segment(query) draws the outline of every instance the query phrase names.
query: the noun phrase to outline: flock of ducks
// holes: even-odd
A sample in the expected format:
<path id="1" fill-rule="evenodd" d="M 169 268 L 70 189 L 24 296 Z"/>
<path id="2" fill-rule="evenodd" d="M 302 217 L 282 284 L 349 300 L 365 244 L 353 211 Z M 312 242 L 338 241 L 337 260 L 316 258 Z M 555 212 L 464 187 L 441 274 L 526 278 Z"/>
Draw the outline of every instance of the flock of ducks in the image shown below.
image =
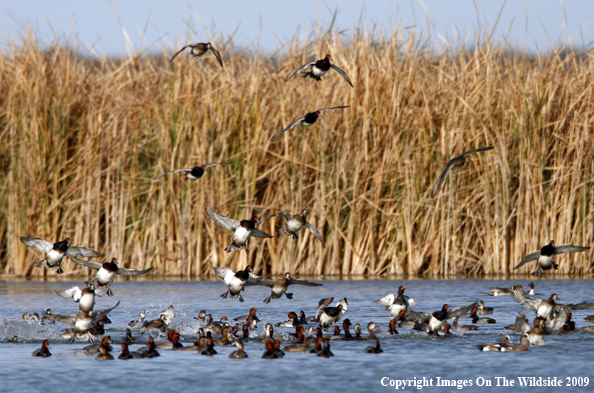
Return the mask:
<path id="1" fill-rule="evenodd" d="M 337 324 L 349 308 L 346 297 L 331 307 L 332 298 L 322 299 L 318 305 L 315 318 L 307 320 L 302 310 L 300 316 L 293 312 L 288 313 L 289 320 L 278 323 L 279 327 L 294 329 L 290 340 L 285 339 L 284 345 L 274 334 L 273 324 L 265 324 L 264 358 L 282 358 L 285 352 L 300 351 L 311 352 L 323 357 L 333 356 L 330 347 L 330 340 L 357 340 L 370 339 L 374 343 L 363 352 L 370 353 L 382 353 L 378 334 L 397 335 L 397 328 L 408 328 L 424 332 L 433 336 L 449 336 L 451 332 L 476 330 L 480 324 L 495 324 L 494 319 L 478 315 L 494 313 L 482 301 L 451 309 L 447 303 L 440 310 L 433 312 L 419 312 L 412 309 L 415 302 L 404 295 L 404 287 L 400 286 L 397 294 L 389 294 L 376 301 L 388 310 L 392 318 L 387 329 L 376 329 L 375 322 L 368 323 L 368 336 L 362 336 L 360 324 L 356 324 L 354 334 L 350 333 L 351 320 L 345 319 L 342 324 L 342 332 Z M 94 258 L 103 257 L 101 253 L 85 247 L 73 246 L 69 238 L 53 243 L 40 238 L 22 237 L 22 243 L 45 254 L 45 258 L 34 265 L 62 273 L 61 262 L 67 255 L 74 263 L 97 270 L 94 279 L 81 288 L 77 286 L 57 293 L 78 303 L 79 309 L 76 314 L 58 315 L 48 312 L 44 313 L 45 321 L 69 323 L 73 328 L 65 330 L 61 337 L 71 340 L 100 340 L 100 343 L 83 348 L 87 353 L 98 353 L 97 360 L 113 360 L 110 336 L 104 336 L 109 313 L 119 305 L 95 312 L 95 296 L 113 296 L 111 287 L 116 275 L 132 276 L 147 274 L 153 269 L 136 270 L 120 268 L 115 257 L 110 262 L 96 263 L 77 257 Z M 158 349 L 197 350 L 201 355 L 216 355 L 215 345 L 236 345 L 237 349 L 229 357 L 240 359 L 248 356 L 243 349 L 243 341 L 251 340 L 250 331 L 256 328 L 258 321 L 255 308 L 244 318 L 236 318 L 235 324 L 225 318 L 217 323 L 203 311 L 196 317 L 201 323 L 197 341 L 192 346 L 184 346 L 180 341 L 180 333 L 168 328 L 175 315 L 172 305 L 154 321 L 144 321 L 145 315 L 141 312 L 141 321 L 130 322 L 130 327 L 139 327 L 141 335 L 147 332 L 167 333 L 167 340 L 155 342 L 152 334 L 145 348 L 139 351 L 130 351 L 128 345 L 135 341 L 129 328 L 119 358 L 128 359 L 159 356 Z M 533 291 L 525 292 L 519 284 L 510 288 L 492 288 L 491 296 L 511 295 L 519 303 L 536 314 L 532 328 L 528 323 L 524 311 L 520 312 L 514 325 L 510 328 L 522 335 L 519 345 L 512 344 L 508 335 L 501 342 L 477 346 L 481 351 L 527 351 L 529 345 L 539 345 L 546 334 L 560 334 L 575 330 L 571 310 L 594 309 L 594 303 L 558 304 L 556 294 L 547 299 L 532 299 Z M 225 284 L 228 290 L 220 296 L 236 298 L 243 303 L 242 292 L 249 286 L 257 285 L 271 287 L 271 295 L 264 300 L 265 304 L 284 295 L 289 300 L 294 296 L 286 290 L 292 285 L 317 286 L 322 284 L 292 278 L 289 273 L 277 280 L 267 280 L 253 274 L 250 266 L 237 272 L 225 267 L 212 267 Z M 245 250 L 249 254 L 248 242 L 251 237 L 266 239 L 276 237 L 257 228 L 263 222 L 257 216 L 241 221 L 222 215 L 208 205 L 205 212 L 216 223 L 233 233 L 230 244 L 224 250 L 228 252 Z M 529 254 L 514 269 L 532 261 L 538 261 L 538 269 L 531 274 L 538 276 L 544 271 L 559 266 L 553 262 L 556 254 L 585 251 L 590 248 L 570 245 L 556 246 L 553 240 L 539 251 Z M 281 212 L 268 215 L 264 218 L 281 217 L 286 220 L 284 226 L 274 226 L 279 236 L 283 233 L 297 240 L 299 231 L 305 227 L 324 245 L 323 235 L 305 218 L 310 213 L 305 208 L 298 214 Z M 285 82 L 298 74 L 318 81 L 332 68 L 352 87 L 352 81 L 342 69 L 331 63 L 331 56 L 316 61 L 313 57 L 288 75 Z M 438 195 L 449 172 L 464 165 L 472 154 L 492 150 L 492 146 L 468 151 L 450 160 L 438 178 L 431 192 L 432 198 Z M 343 105 L 318 109 L 297 119 L 272 137 L 271 142 L 280 139 L 285 133 L 299 125 L 312 126 L 324 111 L 349 108 Z M 183 168 L 157 174 L 154 181 L 173 173 L 183 172 L 187 180 L 198 180 L 212 167 L 231 164 L 229 161 L 188 168 Z M 185 46 L 172 56 L 171 61 L 188 47 L 192 56 L 201 57 L 211 51 L 220 65 L 224 67 L 221 55 L 210 43 L 200 43 Z M 50 357 L 49 340 L 44 340 L 41 348 L 32 353 L 37 357 Z M 458 326 L 460 318 L 471 318 L 472 325 Z M 333 334 L 323 333 L 333 326 Z M 312 323 L 319 326 L 314 330 Z"/>

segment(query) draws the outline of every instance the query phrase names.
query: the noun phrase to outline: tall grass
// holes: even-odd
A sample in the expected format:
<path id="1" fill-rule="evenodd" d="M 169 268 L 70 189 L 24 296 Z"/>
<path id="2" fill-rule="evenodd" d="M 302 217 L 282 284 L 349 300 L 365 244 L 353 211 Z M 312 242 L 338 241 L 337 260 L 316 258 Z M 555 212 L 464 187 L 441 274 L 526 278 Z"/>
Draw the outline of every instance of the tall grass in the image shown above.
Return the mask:
<path id="1" fill-rule="evenodd" d="M 523 256 L 551 241 L 591 246 L 594 234 L 594 210 L 592 194 L 594 141 L 592 130 L 594 64 L 591 54 L 562 50 L 531 56 L 506 43 L 495 44 L 487 39 L 472 48 L 440 50 L 426 46 L 423 36 L 366 32 L 362 29 L 347 39 L 336 33 L 322 34 L 310 44 L 293 40 L 281 56 L 238 50 L 231 43 L 213 42 L 225 58 L 223 70 L 210 54 L 198 61 L 182 55 L 169 65 L 167 47 L 161 55 L 142 55 L 121 59 L 79 57 L 75 50 L 56 44 L 42 46 L 31 31 L 27 40 L 12 45 L 0 59 L 0 274 L 41 276 L 48 273 L 32 265 L 41 255 L 20 243 L 19 236 L 36 236 L 54 241 L 69 236 L 75 244 L 99 250 L 130 268 L 155 267 L 156 275 L 212 276 L 210 264 L 238 269 L 249 263 L 260 274 L 279 274 L 287 270 L 304 274 L 490 275 L 531 272 L 535 264 L 512 271 Z M 301 232 L 298 242 L 288 237 L 249 240 L 250 253 L 224 253 L 232 234 L 216 225 L 204 212 L 208 204 L 220 213 L 239 219 L 281 211 L 296 213 L 307 207 L 311 221 L 325 237 L 325 248 L 308 232 Z M 285 84 L 284 77 L 313 53 L 322 58 L 328 52 L 354 83 L 353 89 L 333 70 L 319 82 L 296 77 Z M 430 199 L 431 186 L 449 159 L 471 148 L 493 145 L 496 149 L 473 156 L 473 161 L 451 174 L 438 198 Z M 314 109 L 347 104 L 349 109 L 324 112 L 324 119 L 308 129 L 295 128 L 274 144 L 267 140 L 291 121 Z M 232 165 L 215 167 L 193 183 L 176 173 L 152 182 L 161 171 L 232 160 Z M 591 273 L 592 252 L 562 255 L 558 273 Z M 88 271 L 65 261 L 66 274 L 83 275 Z M 273 234 L 276 217 L 260 227 Z"/>

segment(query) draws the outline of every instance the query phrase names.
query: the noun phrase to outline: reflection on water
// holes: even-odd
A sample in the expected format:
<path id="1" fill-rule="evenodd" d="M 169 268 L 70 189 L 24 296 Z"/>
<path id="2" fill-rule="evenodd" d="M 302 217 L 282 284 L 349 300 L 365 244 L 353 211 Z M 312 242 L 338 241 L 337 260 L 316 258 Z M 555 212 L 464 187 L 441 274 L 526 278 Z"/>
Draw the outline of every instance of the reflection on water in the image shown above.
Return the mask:
<path id="1" fill-rule="evenodd" d="M 77 303 L 58 297 L 53 291 L 81 283 L 59 282 L 0 283 L 0 342 L 0 365 L 3 376 L 2 391 L 62 391 L 68 388 L 123 391 L 127 390 L 155 389 L 158 383 L 165 390 L 216 390 L 296 391 L 305 388 L 314 391 L 325 388 L 349 391 L 385 391 L 394 387 L 382 387 L 382 380 L 434 378 L 434 385 L 422 389 L 431 392 L 459 390 L 453 387 L 435 387 L 437 378 L 472 381 L 473 387 L 463 387 L 464 391 L 499 391 L 496 377 L 512 378 L 534 376 L 562 378 L 563 392 L 590 391 L 591 387 L 565 387 L 566 377 L 589 377 L 594 381 L 590 366 L 594 361 L 594 333 L 577 333 L 545 337 L 546 345 L 531 348 L 527 353 L 481 353 L 473 346 L 500 340 L 506 332 L 502 327 L 513 323 L 518 312 L 524 309 L 511 296 L 494 298 L 486 295 L 491 286 L 504 287 L 519 283 L 527 287 L 528 280 L 510 281 L 464 280 L 458 281 L 323 281 L 323 287 L 291 287 L 295 299 L 284 298 L 265 304 L 261 301 L 271 293 L 269 288 L 249 287 L 244 295 L 245 303 L 219 297 L 226 290 L 222 282 L 201 281 L 167 282 L 115 282 L 113 288 L 115 296 L 97 298 L 96 310 L 112 307 L 118 300 L 122 303 L 110 315 L 112 323 L 105 327 L 116 343 L 121 341 L 129 321 L 138 319 L 139 311 L 146 311 L 148 320 L 158 318 L 159 313 L 171 304 L 175 305 L 176 317 L 171 326 L 182 334 L 182 344 L 192 343 L 200 324 L 194 318 L 202 308 L 216 318 L 245 315 L 251 307 L 257 307 L 262 322 L 253 336 L 263 336 L 263 323 L 285 321 L 287 312 L 304 310 L 307 315 L 314 316 L 318 300 L 334 295 L 335 301 L 347 296 L 349 308 L 344 317 L 365 327 L 372 320 L 381 328 L 387 328 L 390 313 L 373 301 L 389 293 L 394 293 L 401 284 L 406 287 L 406 294 L 418 301 L 417 311 L 436 311 L 446 302 L 452 307 L 462 306 L 479 299 L 494 307 L 497 324 L 483 325 L 475 332 L 455 333 L 451 338 L 431 338 L 408 329 L 401 329 L 396 337 L 379 336 L 384 354 L 374 355 L 361 353 L 371 342 L 331 341 L 334 358 L 326 359 L 303 353 L 289 353 L 281 360 L 262 359 L 263 344 L 248 341 L 244 347 L 250 358 L 243 360 L 232 360 L 227 357 L 236 347 L 215 347 L 219 354 L 213 357 L 200 356 L 194 352 L 162 350 L 159 358 L 128 361 L 98 362 L 91 356 L 79 353 L 84 343 L 70 343 L 59 338 L 65 324 L 42 325 L 38 322 L 20 320 L 24 312 L 41 313 L 49 307 L 56 314 L 77 313 Z M 552 292 L 559 294 L 560 302 L 575 303 L 594 299 L 591 280 L 540 280 L 536 284 L 537 298 L 548 298 Z M 53 357 L 46 359 L 32 358 L 31 354 L 45 337 L 50 340 Z M 583 318 L 594 312 L 574 311 L 574 319 L 578 327 L 589 325 Z M 492 382 L 494 386 L 477 388 L 477 377 Z M 147 342 L 136 328 L 133 333 L 139 343 Z M 22 344 L 4 343 L 17 334 Z M 525 311 L 531 321 L 533 312 Z M 116 356 L 121 351 L 114 344 Z M 276 332 L 293 330 L 276 328 Z M 524 392 L 538 389 L 521 388 Z M 471 323 L 466 318 L 461 324 Z"/>

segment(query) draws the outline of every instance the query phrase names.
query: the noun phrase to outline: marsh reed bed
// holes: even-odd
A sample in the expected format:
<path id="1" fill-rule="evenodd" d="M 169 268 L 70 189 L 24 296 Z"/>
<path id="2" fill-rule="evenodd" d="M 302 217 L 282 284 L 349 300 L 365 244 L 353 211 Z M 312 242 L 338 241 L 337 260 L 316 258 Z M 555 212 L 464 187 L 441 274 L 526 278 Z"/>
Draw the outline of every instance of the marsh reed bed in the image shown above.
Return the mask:
<path id="1" fill-rule="evenodd" d="M 162 53 L 117 59 L 78 57 L 76 50 L 57 44 L 41 45 L 30 31 L 29 38 L 6 49 L 0 60 L 0 274 L 41 276 L 48 273 L 32 264 L 42 255 L 20 244 L 19 236 L 34 236 L 54 241 L 69 236 L 75 244 L 98 250 L 129 268 L 154 267 L 158 276 L 212 276 L 211 264 L 242 269 L 248 261 L 259 274 L 280 274 L 288 270 L 302 274 L 488 275 L 531 272 L 534 262 L 514 272 L 513 268 L 526 254 L 554 241 L 591 246 L 594 234 L 594 209 L 592 196 L 594 140 L 592 130 L 594 64 L 591 52 L 553 51 L 544 55 L 527 55 L 510 44 L 486 40 L 472 48 L 431 49 L 415 33 L 364 33 L 363 29 L 346 39 L 337 33 L 320 34 L 308 43 L 294 39 L 280 55 L 236 49 L 231 42 L 212 41 L 224 57 L 224 70 L 208 55 L 197 61 L 183 54 L 170 64 L 167 56 L 176 48 L 163 48 Z M 250 253 L 224 253 L 232 234 L 216 225 L 204 212 L 208 204 L 220 213 L 239 219 L 281 211 L 295 213 L 309 208 L 309 219 L 325 237 L 326 248 L 308 232 L 301 232 L 298 242 L 286 237 L 250 240 Z M 314 53 L 321 58 L 328 52 L 353 81 L 354 89 L 332 71 L 319 82 L 296 77 L 285 84 L 285 76 Z M 450 158 L 480 146 L 495 146 L 452 174 L 435 200 L 430 197 L 432 185 Z M 295 128 L 276 143 L 268 139 L 293 120 L 318 108 L 349 104 L 349 109 L 324 112 L 324 118 L 310 128 Z M 593 249 L 583 253 L 562 255 L 558 273 L 591 274 Z M 152 182 L 158 172 L 222 161 L 233 161 L 232 165 L 215 167 L 194 183 L 176 173 Z M 65 274 L 85 276 L 89 272 L 65 260 Z M 276 217 L 259 226 L 273 235 Z"/>

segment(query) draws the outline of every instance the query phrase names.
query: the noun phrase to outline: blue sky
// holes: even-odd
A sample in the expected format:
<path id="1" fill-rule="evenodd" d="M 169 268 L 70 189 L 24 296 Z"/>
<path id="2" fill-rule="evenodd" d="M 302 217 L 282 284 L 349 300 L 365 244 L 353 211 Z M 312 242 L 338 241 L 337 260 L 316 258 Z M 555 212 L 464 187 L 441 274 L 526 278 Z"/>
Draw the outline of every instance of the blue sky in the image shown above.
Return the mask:
<path id="1" fill-rule="evenodd" d="M 193 1 L 189 0 L 134 0 L 36 1 L 26 0 L 12 1 L 0 0 L 0 48 L 5 51 L 10 42 L 9 36 L 21 43 L 25 26 L 31 27 L 45 43 L 51 42 L 56 36 L 82 49 L 100 54 L 123 55 L 146 49 L 158 51 L 163 47 L 170 51 L 184 43 L 225 39 L 234 34 L 236 44 L 245 47 L 260 45 L 261 50 L 274 51 L 280 49 L 293 36 L 303 37 L 312 32 L 312 27 L 318 19 L 327 26 L 338 9 L 335 25 L 349 35 L 361 22 L 370 29 L 374 25 L 390 33 L 398 26 L 413 28 L 424 33 L 437 45 L 443 45 L 443 41 L 456 42 L 466 39 L 472 44 L 476 29 L 494 30 L 494 37 L 505 37 L 517 43 L 521 49 L 548 51 L 552 46 L 571 42 L 575 47 L 589 47 L 594 38 L 594 8 L 592 1 L 574 0 L 563 2 L 556 0 L 511 0 L 507 2 L 498 0 L 457 0 L 364 1 L 306 0 L 295 1 L 243 0 Z M 214 30 L 222 35 L 213 39 Z"/>

